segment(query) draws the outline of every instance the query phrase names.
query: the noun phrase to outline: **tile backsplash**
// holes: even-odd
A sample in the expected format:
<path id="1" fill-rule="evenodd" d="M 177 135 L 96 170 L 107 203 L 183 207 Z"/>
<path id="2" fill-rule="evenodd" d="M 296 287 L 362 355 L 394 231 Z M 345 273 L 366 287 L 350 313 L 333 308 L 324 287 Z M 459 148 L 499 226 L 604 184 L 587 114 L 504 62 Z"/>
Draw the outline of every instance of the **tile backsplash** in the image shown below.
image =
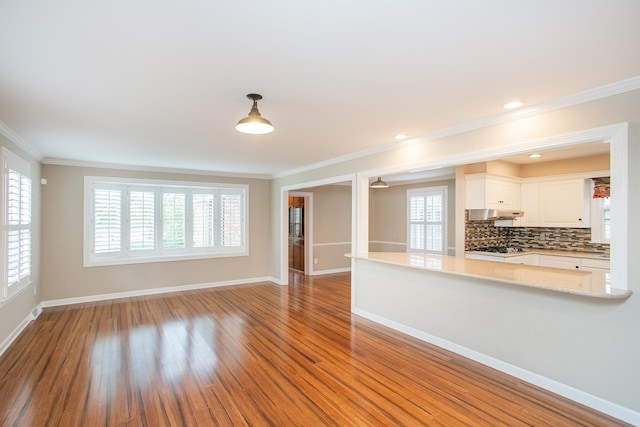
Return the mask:
<path id="1" fill-rule="evenodd" d="M 605 254 L 609 254 L 610 244 L 591 243 L 591 228 L 554 228 L 532 227 L 495 227 L 493 221 L 467 221 L 465 225 L 465 250 L 469 251 L 492 246 L 510 246 L 523 248 L 548 249 Z"/>
<path id="2" fill-rule="evenodd" d="M 465 249 L 466 251 L 495 246 L 505 246 L 509 245 L 509 228 L 505 227 L 495 227 L 493 221 L 471 221 L 467 220 L 465 223 Z"/>

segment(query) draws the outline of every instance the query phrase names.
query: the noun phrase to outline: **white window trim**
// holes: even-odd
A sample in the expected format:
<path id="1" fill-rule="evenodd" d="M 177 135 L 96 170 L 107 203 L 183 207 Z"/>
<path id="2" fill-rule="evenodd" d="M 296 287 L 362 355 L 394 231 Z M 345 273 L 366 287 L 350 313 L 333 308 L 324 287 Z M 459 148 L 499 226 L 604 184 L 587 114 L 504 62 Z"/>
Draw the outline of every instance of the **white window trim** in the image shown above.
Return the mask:
<path id="1" fill-rule="evenodd" d="M 2 279 L 0 279 L 0 306 L 26 289 L 32 282 L 32 264 L 29 268 L 29 275 L 25 278 L 13 286 L 9 286 L 8 279 L 7 250 L 8 240 L 8 226 L 7 209 L 8 209 L 6 197 L 7 191 L 7 176 L 6 171 L 8 167 L 31 180 L 31 199 L 30 203 L 31 211 L 31 215 L 33 215 L 33 186 L 31 174 L 31 168 L 30 163 L 4 147 L 1 148 L 0 155 L 1 175 L 2 195 L 0 205 L 0 221 L 2 225 L 1 242 L 2 247 L 0 260 Z M 29 225 L 29 229 L 31 233 L 31 251 L 33 244 L 33 222 L 31 218 Z"/>
<path id="2" fill-rule="evenodd" d="M 432 253 L 446 255 L 447 251 L 447 218 L 448 214 L 447 210 L 448 202 L 448 186 L 431 186 L 433 187 L 412 188 L 407 190 L 406 202 L 407 208 L 407 252 Z M 443 199 L 443 212 L 442 225 L 443 229 L 442 238 L 442 251 L 437 252 L 426 250 L 426 245 L 424 250 L 411 249 L 410 246 L 411 239 L 410 202 L 411 196 L 418 193 L 437 193 L 442 193 Z"/>
<path id="3" fill-rule="evenodd" d="M 242 184 L 226 184 L 203 182 L 152 180 L 89 176 L 85 176 L 84 183 L 84 208 L 83 263 L 84 267 L 89 267 L 132 264 L 214 258 L 249 256 L 249 186 Z M 183 251 L 174 249 L 153 250 L 132 254 L 127 250 L 117 255 L 102 255 L 96 256 L 93 252 L 93 196 L 92 191 L 95 184 L 144 188 L 152 188 L 159 191 L 174 188 L 179 192 L 186 191 L 192 194 L 197 193 L 222 192 L 226 191 L 237 192 L 243 196 L 242 216 L 243 220 L 242 227 L 243 243 L 240 247 L 224 248 L 197 248 L 189 247 Z M 156 221 L 156 249 L 162 242 L 162 224 Z M 121 245 L 128 247 L 129 236 L 128 227 L 123 227 Z M 123 223 L 127 219 L 125 213 L 129 202 L 123 194 Z M 162 210 L 162 202 L 161 197 L 155 197 L 156 209 Z M 192 227 L 190 217 L 188 217 L 186 231 L 188 237 Z M 191 208 L 187 208 L 187 216 L 191 212 Z M 216 225 L 220 221 L 216 216 Z"/>

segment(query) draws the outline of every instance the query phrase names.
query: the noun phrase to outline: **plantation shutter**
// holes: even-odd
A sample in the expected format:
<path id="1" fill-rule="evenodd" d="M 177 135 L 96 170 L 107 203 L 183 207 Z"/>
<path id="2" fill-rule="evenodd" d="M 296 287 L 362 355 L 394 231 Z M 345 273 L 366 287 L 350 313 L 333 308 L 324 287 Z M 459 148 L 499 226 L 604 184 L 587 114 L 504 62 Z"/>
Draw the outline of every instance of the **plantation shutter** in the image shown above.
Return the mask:
<path id="1" fill-rule="evenodd" d="M 420 195 L 421 196 L 409 196 L 409 222 L 410 226 L 409 239 L 409 250 L 419 250 L 421 251 L 425 249 L 424 245 L 425 239 L 425 201 L 424 197 Z"/>
<path id="2" fill-rule="evenodd" d="M 220 196 L 221 210 L 221 245 L 224 247 L 238 247 L 242 245 L 242 198 L 240 194 L 223 194 Z"/>
<path id="3" fill-rule="evenodd" d="M 135 191 L 130 191 L 129 198 L 130 238 L 130 251 L 154 250 L 155 246 L 155 193 L 152 191 Z"/>
<path id="4" fill-rule="evenodd" d="M 121 252 L 122 248 L 121 236 L 122 232 L 122 191 L 119 189 L 113 189 L 99 188 L 94 190 L 94 254 Z"/>
<path id="5" fill-rule="evenodd" d="M 32 235 L 31 227 L 32 213 L 32 184 L 30 176 L 30 168 L 27 162 L 3 148 L 2 153 L 3 162 L 4 200 L 5 211 L 3 212 L 5 233 L 5 238 L 3 242 L 5 271 L 3 291 L 1 297 L 7 297 L 23 285 L 30 284 Z"/>
<path id="6" fill-rule="evenodd" d="M 215 243 L 215 207 L 213 194 L 201 194 L 195 193 L 193 196 L 193 246 L 196 248 L 203 248 L 214 247 Z"/>
<path id="7" fill-rule="evenodd" d="M 162 193 L 163 205 L 163 248 L 167 249 L 178 248 L 185 248 L 186 244 L 186 218 L 185 205 L 186 195 L 183 193 Z"/>
<path id="8" fill-rule="evenodd" d="M 442 252 L 443 248 L 443 194 L 429 194 L 425 196 L 426 214 L 426 250 L 432 252 Z"/>
<path id="9" fill-rule="evenodd" d="M 408 251 L 416 251 L 436 253 L 444 253 L 444 199 L 444 190 L 439 187 L 419 189 L 409 189 L 407 194 L 408 224 Z"/>

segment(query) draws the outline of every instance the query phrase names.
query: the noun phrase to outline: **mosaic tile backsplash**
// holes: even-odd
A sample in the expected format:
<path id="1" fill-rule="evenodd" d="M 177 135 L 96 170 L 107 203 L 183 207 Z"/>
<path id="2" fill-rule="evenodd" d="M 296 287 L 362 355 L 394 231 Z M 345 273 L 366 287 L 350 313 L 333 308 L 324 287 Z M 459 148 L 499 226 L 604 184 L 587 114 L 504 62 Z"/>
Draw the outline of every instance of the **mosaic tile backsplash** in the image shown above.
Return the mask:
<path id="1" fill-rule="evenodd" d="M 609 255 L 611 245 L 591 243 L 591 228 L 554 228 L 532 227 L 495 227 L 493 221 L 466 221 L 465 228 L 465 250 L 470 251 L 493 246 L 505 246 L 536 249 L 548 249 L 595 253 Z"/>

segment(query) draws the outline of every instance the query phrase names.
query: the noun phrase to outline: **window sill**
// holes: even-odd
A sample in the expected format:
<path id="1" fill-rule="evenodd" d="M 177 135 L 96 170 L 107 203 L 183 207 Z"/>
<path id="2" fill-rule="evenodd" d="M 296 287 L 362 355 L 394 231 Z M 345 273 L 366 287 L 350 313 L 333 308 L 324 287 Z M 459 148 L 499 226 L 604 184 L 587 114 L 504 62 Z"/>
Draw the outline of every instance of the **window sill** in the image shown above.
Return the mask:
<path id="1" fill-rule="evenodd" d="M 33 282 L 31 281 L 14 291 L 10 296 L 6 297 L 8 298 L 0 299 L 0 308 L 7 304 L 17 297 L 17 296 L 21 294 L 33 284 Z"/>
<path id="2" fill-rule="evenodd" d="M 248 256 L 250 252 L 246 251 L 241 252 L 237 252 L 206 254 L 174 255 L 143 257 L 136 257 L 113 259 L 89 259 L 85 258 L 83 265 L 85 267 L 96 267 L 120 265 L 139 264 L 166 262 L 180 261 L 197 260 L 217 258 L 240 257 Z"/>

